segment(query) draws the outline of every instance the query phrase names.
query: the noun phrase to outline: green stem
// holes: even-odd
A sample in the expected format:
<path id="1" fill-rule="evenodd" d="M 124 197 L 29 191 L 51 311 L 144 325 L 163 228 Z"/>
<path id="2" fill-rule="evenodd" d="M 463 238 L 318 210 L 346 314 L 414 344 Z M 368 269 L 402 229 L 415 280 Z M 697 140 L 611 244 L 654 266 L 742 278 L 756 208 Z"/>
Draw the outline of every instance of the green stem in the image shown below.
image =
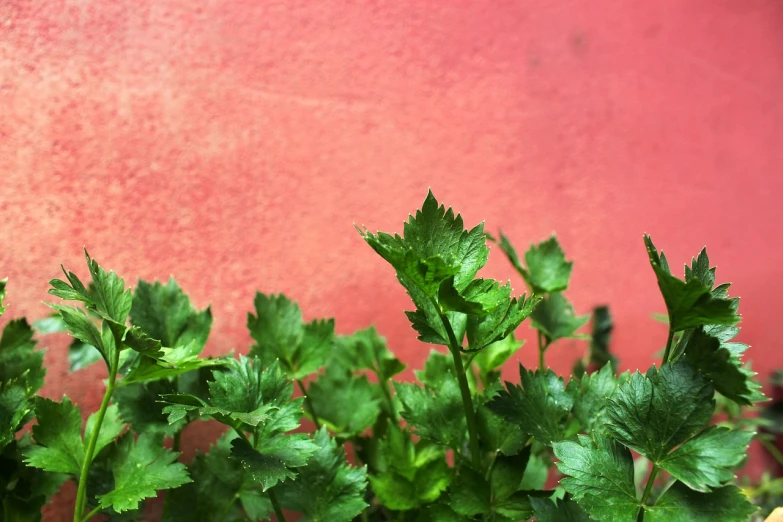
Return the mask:
<path id="1" fill-rule="evenodd" d="M 643 510 L 649 497 L 651 490 L 659 469 L 657 464 L 653 464 L 653 467 L 650 474 L 644 491 L 640 502 Z"/>
<path id="2" fill-rule="evenodd" d="M 472 365 L 473 361 L 478 354 L 479 353 L 478 351 L 474 351 L 468 356 L 464 364 L 466 372 L 470 370 Z"/>
<path id="3" fill-rule="evenodd" d="M 87 482 L 89 467 L 93 458 L 98 438 L 103 420 L 114 390 L 119 363 L 120 343 L 118 342 L 114 351 L 112 363 L 109 369 L 109 377 L 105 393 L 100 406 L 94 427 L 90 436 L 80 472 L 73 518 L 74 522 L 81 522 L 83 519 L 82 515 L 86 506 Z M 93 514 L 89 514 L 85 520 L 89 518 Z"/>
<path id="4" fill-rule="evenodd" d="M 223 522 L 228 514 L 229 514 L 231 508 L 236 502 L 239 498 L 239 494 L 237 493 L 233 495 L 231 500 L 224 509 L 220 517 L 220 522 Z"/>
<path id="5" fill-rule="evenodd" d="M 449 338 L 449 347 L 451 352 L 462 397 L 463 407 L 465 412 L 468 431 L 472 463 L 476 470 L 480 469 L 481 465 L 477 426 L 470 389 L 468 384 L 463 365 L 461 353 L 461 346 L 456 337 L 448 319 L 442 312 L 439 316 Z M 432 299 L 434 305 L 439 308 L 436 302 Z"/>
<path id="6" fill-rule="evenodd" d="M 778 463 L 783 466 L 783 454 L 772 442 L 760 436 L 757 440 L 761 443 L 763 447 L 767 450 Z"/>
<path id="7" fill-rule="evenodd" d="M 173 437 L 172 447 L 172 451 L 179 452 L 181 444 L 181 438 L 183 429 L 178 430 Z M 167 491 L 166 490 L 163 510 L 164 518 L 167 513 L 168 515 L 171 505 L 171 490 Z"/>
<path id="8" fill-rule="evenodd" d="M 493 455 L 485 475 L 485 479 L 488 483 L 489 482 L 496 463 L 498 457 L 499 451 L 495 451 Z"/>
<path id="9" fill-rule="evenodd" d="M 84 517 L 82 522 L 86 522 L 100 511 L 100 506 L 97 506 L 92 510 Z"/>
<path id="10" fill-rule="evenodd" d="M 546 370 L 545 357 L 545 353 L 549 345 L 541 331 L 537 331 L 538 335 L 539 365 L 539 370 L 543 372 Z"/>
<path id="11" fill-rule="evenodd" d="M 313 403 L 308 395 L 304 383 L 300 379 L 296 379 L 296 382 L 300 389 L 304 398 L 305 406 L 309 412 L 315 425 L 316 430 L 320 430 L 321 426 L 318 419 Z"/>
<path id="12" fill-rule="evenodd" d="M 279 503 L 273 490 L 274 489 L 267 490 L 267 492 L 271 502 L 278 521 L 279 522 L 286 522 L 286 521 Z"/>
<path id="13" fill-rule="evenodd" d="M 663 364 L 667 363 L 669 358 L 673 342 L 674 333 L 670 328 L 669 332 L 666 346 L 662 361 L 662 365 Z"/>
<path id="14" fill-rule="evenodd" d="M 395 406 L 390 390 L 387 379 L 381 379 L 380 375 L 376 373 L 379 379 L 379 385 L 386 401 L 387 401 L 390 412 L 394 421 L 397 422 L 399 421 L 398 413 Z"/>

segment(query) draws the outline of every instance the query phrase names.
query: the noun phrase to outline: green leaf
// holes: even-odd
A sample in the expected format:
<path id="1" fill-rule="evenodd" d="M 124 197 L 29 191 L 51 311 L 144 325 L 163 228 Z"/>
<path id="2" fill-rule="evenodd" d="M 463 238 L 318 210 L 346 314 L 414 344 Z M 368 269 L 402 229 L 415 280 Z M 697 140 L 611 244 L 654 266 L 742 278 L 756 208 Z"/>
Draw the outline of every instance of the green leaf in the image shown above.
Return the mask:
<path id="1" fill-rule="evenodd" d="M 566 338 L 577 337 L 576 331 L 587 323 L 590 319 L 590 315 L 576 316 L 572 306 L 563 295 L 562 293 L 552 293 L 543 299 L 535 308 L 532 312 L 531 316 L 533 327 L 539 330 L 551 341 Z"/>
<path id="2" fill-rule="evenodd" d="M 472 315 L 468 317 L 466 332 L 468 339 L 470 351 L 477 351 L 488 345 L 501 340 L 513 333 L 516 329 L 534 310 L 541 300 L 538 296 L 532 296 L 528 299 L 523 295 L 518 298 L 513 298 L 498 306 L 489 314 L 481 317 Z"/>
<path id="3" fill-rule="evenodd" d="M 465 516 L 472 517 L 478 515 L 489 515 L 491 511 L 491 493 L 490 484 L 486 481 L 482 475 L 465 466 L 463 466 L 449 489 L 450 507 L 457 513 Z"/>
<path id="4" fill-rule="evenodd" d="M 108 273 L 93 260 L 85 249 L 85 255 L 94 287 L 92 295 L 96 310 L 106 318 L 110 319 L 116 323 L 124 325 L 130 312 L 132 303 L 132 297 L 130 289 L 125 289 L 123 280 L 112 271 Z"/>
<path id="5" fill-rule="evenodd" d="M 658 500 L 655 505 L 645 508 L 645 522 L 712 522 L 716 521 L 725 522 L 746 522 L 757 509 L 747 499 L 736 486 L 727 486 L 709 493 L 701 493 L 689 489 L 680 482 L 675 482 Z"/>
<path id="6" fill-rule="evenodd" d="M 600 368 L 607 363 L 611 363 L 613 371 L 617 372 L 617 357 L 612 354 L 609 349 L 611 335 L 613 328 L 613 321 L 608 306 L 598 306 L 593 309 L 591 340 L 589 351 L 589 363 L 595 367 Z"/>
<path id="7" fill-rule="evenodd" d="M 172 436 L 184 427 L 185 423 L 181 420 L 171 424 L 167 421 L 167 417 L 163 412 L 163 405 L 159 400 L 160 396 L 176 393 L 177 389 L 174 383 L 164 380 L 145 383 L 137 383 L 117 388 L 114 392 L 114 399 L 118 404 L 119 413 L 123 420 L 131 425 L 132 429 L 137 433 L 161 433 L 167 436 Z"/>
<path id="8" fill-rule="evenodd" d="M 269 365 L 276 359 L 282 361 L 284 369 L 294 379 L 300 379 L 318 371 L 326 362 L 329 357 L 334 337 L 334 320 L 317 320 L 304 324 L 299 306 L 284 295 L 268 295 L 257 293 L 254 301 L 256 314 L 248 313 L 247 327 L 256 343 L 251 349 L 250 355 L 260 358 L 264 365 Z"/>
<path id="9" fill-rule="evenodd" d="M 78 477 L 86 454 L 86 447 L 82 437 L 82 420 L 80 411 L 66 396 L 61 403 L 36 396 L 35 405 L 37 424 L 33 426 L 32 432 L 36 445 L 30 446 L 25 453 L 25 461 L 28 465 L 51 472 L 69 473 Z M 96 443 L 93 458 L 123 431 L 125 426 L 119 417 L 117 405 L 110 405 L 106 411 Z M 94 413 L 88 418 L 84 432 L 91 436 L 98 414 Z"/>
<path id="10" fill-rule="evenodd" d="M 718 338 L 705 333 L 701 327 L 686 333 L 681 342 L 684 346 L 684 360 L 700 371 L 713 385 L 716 391 L 741 405 L 751 405 L 753 395 L 749 385 L 749 375 L 743 372 L 739 358 L 726 349 Z"/>
<path id="11" fill-rule="evenodd" d="M 373 249 L 391 264 L 403 276 L 428 296 L 434 296 L 440 283 L 449 277 L 454 275 L 454 287 L 461 292 L 474 278 L 479 269 L 486 263 L 489 254 L 483 229 L 483 223 L 478 225 L 469 231 L 465 230 L 461 216 L 439 204 L 430 190 L 421 209 L 404 224 L 403 237 L 382 233 L 374 234 L 359 230 L 363 237 Z"/>
<path id="12" fill-rule="evenodd" d="M 33 437 L 37 445 L 29 448 L 25 455 L 25 462 L 29 465 L 46 471 L 67 473 L 78 476 L 85 456 L 85 449 L 82 440 L 82 420 L 80 411 L 66 396 L 61 403 L 40 397 L 36 397 L 35 404 L 37 423 L 32 429 Z"/>
<path id="13" fill-rule="evenodd" d="M 487 451 L 498 451 L 505 455 L 515 455 L 521 451 L 529 437 L 518 424 L 509 422 L 489 409 L 486 404 L 502 390 L 500 383 L 496 383 L 485 389 L 481 397 L 482 405 L 477 411 L 477 425 L 480 444 Z"/>
<path id="14" fill-rule="evenodd" d="M 5 325 L 0 338 L 0 384 L 21 378 L 25 383 L 28 395 L 32 395 L 42 387 L 46 371 L 43 367 L 43 352 L 34 350 L 36 342 L 33 338 L 33 331 L 24 318 L 12 320 Z"/>
<path id="15" fill-rule="evenodd" d="M 97 349 L 106 363 L 108 368 L 111 363 L 111 355 L 104 344 L 103 336 L 93 320 L 89 317 L 80 309 L 63 305 L 49 304 L 49 306 L 58 312 L 67 326 L 72 336 L 80 341 Z"/>
<path id="16" fill-rule="evenodd" d="M 437 389 L 426 390 L 414 384 L 406 383 L 394 383 L 398 398 L 402 404 L 401 416 L 415 429 L 415 433 L 420 437 L 440 443 L 448 447 L 455 447 L 459 446 L 467 429 L 465 421 L 461 395 L 458 382 L 454 374 L 447 374 Z"/>
<path id="17" fill-rule="evenodd" d="M 570 388 L 572 381 L 579 389 L 579 393 L 574 393 L 575 398 L 573 411 L 574 415 L 585 430 L 589 433 L 596 431 L 603 432 L 608 421 L 608 415 L 606 409 L 608 399 L 613 397 L 618 386 L 618 380 L 614 375 L 611 363 L 607 363 L 600 370 L 591 374 L 582 375 L 581 381 L 573 380 L 568 382 Z"/>
<path id="18" fill-rule="evenodd" d="M 147 357 L 142 358 L 120 382 L 120 386 L 125 386 L 130 384 L 172 378 L 190 372 L 206 368 L 225 365 L 227 359 L 223 358 L 215 359 L 206 359 L 198 357 L 201 349 L 196 342 L 191 342 L 172 348 L 161 348 L 159 353 L 155 359 Z"/>
<path id="19" fill-rule="evenodd" d="M 205 346 L 212 324 L 212 315 L 209 307 L 199 312 L 193 307 L 188 297 L 171 277 L 166 285 L 158 281 L 150 283 L 140 279 L 134 292 L 130 314 L 132 324 L 141 328 L 149 337 L 160 340 L 163 346 L 175 347 L 193 343 L 198 347 L 199 352 Z"/>
<path id="20" fill-rule="evenodd" d="M 0 383 L 0 450 L 15 440 L 16 434 L 32 417 L 33 411 L 33 404 L 29 399 L 29 394 L 25 385 L 17 380 Z"/>
<path id="21" fill-rule="evenodd" d="M 74 339 L 69 346 L 68 352 L 69 372 L 75 372 L 85 368 L 103 359 L 101 352 L 95 346 L 85 343 L 78 339 Z"/>
<path id="22" fill-rule="evenodd" d="M 635 493 L 633 461 L 630 451 L 613 440 L 599 436 L 592 438 L 581 434 L 576 441 L 570 440 L 553 443 L 555 456 L 561 461 L 557 463 L 558 470 L 567 476 L 560 480 L 560 484 L 591 517 L 597 521 L 636 522 L 640 504 Z"/>
<path id="23" fill-rule="evenodd" d="M 459 292 L 454 286 L 453 276 L 442 283 L 438 292 L 438 301 L 443 311 L 452 311 L 481 316 L 485 315 L 509 300 L 511 291 L 510 283 L 502 286 L 498 282 L 491 279 L 478 279 L 471 281 L 463 291 Z"/>
<path id="24" fill-rule="evenodd" d="M 152 338 L 145 333 L 136 325 L 127 330 L 123 343 L 140 354 L 154 359 L 158 359 L 163 356 L 162 346 L 160 341 Z"/>
<path id="25" fill-rule="evenodd" d="M 437 500 L 450 484 L 452 477 L 452 472 L 445 460 L 443 449 L 426 440 L 421 440 L 415 444 L 411 441 L 410 434 L 390 422 L 385 435 L 378 443 L 378 459 L 376 466 L 378 473 L 369 477 L 373 492 L 386 508 L 397 510 L 410 510 Z"/>
<path id="26" fill-rule="evenodd" d="M 296 477 L 295 469 L 304 466 L 312 454 L 318 450 L 318 446 L 306 434 L 296 434 L 285 436 L 278 436 L 264 440 L 256 451 L 245 439 L 236 439 L 232 441 L 231 457 L 239 461 L 252 483 L 261 485 L 264 492 L 280 482 Z"/>
<path id="27" fill-rule="evenodd" d="M 0 315 L 1 317 L 7 308 L 7 307 L 3 305 L 4 300 L 6 295 L 6 289 L 8 278 L 3 278 L 5 279 L 0 280 Z"/>
<path id="28" fill-rule="evenodd" d="M 381 396 L 378 386 L 370 383 L 366 376 L 355 376 L 339 367 L 327 367 L 326 372 L 310 385 L 308 392 L 314 408 L 320 420 L 328 423 L 331 429 L 342 436 L 349 437 L 360 434 L 375 423 L 381 412 Z"/>
<path id="29" fill-rule="evenodd" d="M 750 432 L 737 431 L 726 428 L 711 426 L 700 434 L 684 443 L 660 462 L 660 466 L 689 487 L 698 491 L 707 492 L 712 488 L 717 488 L 730 481 L 735 477 L 733 472 L 744 459 L 749 445 L 754 435 Z"/>
<path id="30" fill-rule="evenodd" d="M 534 293 L 539 294 L 558 292 L 567 289 L 572 269 L 573 263 L 565 260 L 565 255 L 554 234 L 548 239 L 536 245 L 532 245 L 524 256 L 528 268 L 523 267 L 513 247 L 506 237 L 501 233 L 500 247 L 531 288 Z"/>
<path id="31" fill-rule="evenodd" d="M 184 464 L 176 462 L 178 454 L 162 447 L 162 437 L 151 434 L 141 434 L 135 442 L 132 434 L 128 433 L 119 439 L 112 460 L 112 473 L 114 477 L 115 486 L 113 491 L 98 497 L 101 507 L 113 509 L 119 513 L 137 508 L 142 499 L 156 497 L 158 490 L 176 488 L 191 481 Z"/>
<path id="32" fill-rule="evenodd" d="M 612 398 L 608 400 L 607 413 L 611 422 L 607 425 L 608 431 L 620 442 L 658 464 L 674 448 L 683 443 L 702 429 L 710 422 L 715 407 L 713 387 L 688 364 L 664 364 L 659 371 L 652 367 L 645 376 L 637 372 L 627 381 L 620 385 Z"/>
<path id="33" fill-rule="evenodd" d="M 566 387 L 562 378 L 558 378 L 550 369 L 545 372 L 527 370 L 520 364 L 520 374 L 521 386 L 506 382 L 507 391 L 502 391 L 487 405 L 491 410 L 508 421 L 518 424 L 522 430 L 533 435 L 541 444 L 550 445 L 563 437 L 567 418 L 574 404 L 574 398 Z"/>
<path id="34" fill-rule="evenodd" d="M 361 513 L 368 505 L 364 499 L 364 493 L 367 486 L 367 474 L 366 467 L 354 468 L 345 463 L 345 450 L 337 446 L 334 440 L 330 438 L 326 430 L 323 428 L 314 435 L 314 441 L 318 448 L 304 467 L 298 469 L 298 475 L 295 481 L 284 482 L 276 491 L 281 504 L 286 508 L 302 513 L 304 517 L 300 519 L 304 522 L 348 522 Z"/>
<path id="35" fill-rule="evenodd" d="M 594 522 L 577 503 L 569 499 L 558 499 L 554 502 L 548 499 L 534 497 L 530 499 L 535 515 L 537 522 Z"/>
<path id="36" fill-rule="evenodd" d="M 644 236 L 645 242 L 652 267 L 658 280 L 658 284 L 666 304 L 671 331 L 676 332 L 698 327 L 704 325 L 733 325 L 739 322 L 740 317 L 736 312 L 738 304 L 736 300 L 714 295 L 711 288 L 697 277 L 692 277 L 683 282 L 671 274 L 665 258 L 656 248 L 649 236 Z"/>
<path id="37" fill-rule="evenodd" d="M 500 455 L 496 456 L 494 464 L 490 476 L 490 482 L 492 494 L 492 502 L 494 506 L 510 497 L 520 490 L 521 483 L 528 463 L 531 455 L 532 445 L 527 445 L 519 454 L 510 456 Z"/>
<path id="38" fill-rule="evenodd" d="M 499 371 L 509 358 L 517 352 L 524 345 L 524 340 L 516 340 L 514 334 L 512 333 L 503 339 L 487 346 L 477 353 L 473 361 L 479 372 L 479 376 L 485 387 L 492 381 L 499 377 Z"/>
<path id="39" fill-rule="evenodd" d="M 405 365 L 387 348 L 386 340 L 377 333 L 376 328 L 372 326 L 366 329 L 359 330 L 348 336 L 336 336 L 332 354 L 334 361 L 346 368 L 352 370 L 368 369 L 377 375 L 378 379 L 382 381 L 388 380 L 405 369 Z"/>

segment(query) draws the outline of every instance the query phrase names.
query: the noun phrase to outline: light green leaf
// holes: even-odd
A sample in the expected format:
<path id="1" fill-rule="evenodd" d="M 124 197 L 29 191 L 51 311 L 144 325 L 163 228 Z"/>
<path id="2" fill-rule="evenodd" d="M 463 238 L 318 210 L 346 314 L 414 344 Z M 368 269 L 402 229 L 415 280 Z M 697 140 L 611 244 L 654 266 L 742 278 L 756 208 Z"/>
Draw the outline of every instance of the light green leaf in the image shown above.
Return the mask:
<path id="1" fill-rule="evenodd" d="M 577 337 L 576 331 L 589 321 L 591 315 L 576 316 L 572 306 L 561 293 L 552 293 L 546 297 L 536 306 L 531 315 L 533 327 L 539 330 L 551 341 L 564 338 Z"/>
<path id="2" fill-rule="evenodd" d="M 317 380 L 310 385 L 308 392 L 315 411 L 321 421 L 327 422 L 332 429 L 342 436 L 348 437 L 360 434 L 375 423 L 381 412 L 381 395 L 378 386 L 369 382 L 366 376 L 355 376 L 339 367 L 328 367 L 325 373 L 319 376 Z"/>
<path id="3" fill-rule="evenodd" d="M 40 397 L 36 397 L 35 405 L 37 424 L 33 426 L 32 431 L 36 445 L 29 448 L 25 454 L 25 462 L 29 465 L 46 471 L 67 473 L 78 476 L 85 456 L 85 449 L 82 440 L 82 420 L 80 411 L 66 396 L 61 403 Z"/>
<path id="4" fill-rule="evenodd" d="M 507 238 L 501 233 L 500 247 L 531 288 L 534 293 L 539 294 L 558 292 L 567 289 L 573 263 L 565 260 L 565 255 L 554 234 L 548 239 L 536 245 L 531 245 L 525 256 L 525 261 L 527 268 L 523 267 L 513 247 Z"/>

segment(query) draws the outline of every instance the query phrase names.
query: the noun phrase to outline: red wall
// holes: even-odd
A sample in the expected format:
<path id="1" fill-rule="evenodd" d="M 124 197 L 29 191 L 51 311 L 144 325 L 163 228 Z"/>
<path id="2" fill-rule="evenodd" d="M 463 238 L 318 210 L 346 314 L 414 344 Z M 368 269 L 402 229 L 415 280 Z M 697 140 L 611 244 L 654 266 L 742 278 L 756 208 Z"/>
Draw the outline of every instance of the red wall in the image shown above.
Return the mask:
<path id="1" fill-rule="evenodd" d="M 10 315 L 44 316 L 48 278 L 57 276 L 60 262 L 83 273 L 81 247 L 130 280 L 176 276 L 198 305 L 212 303 L 216 320 L 209 353 L 248 350 L 245 317 L 255 290 L 284 292 L 300 301 L 307 317 L 334 316 L 342 333 L 374 322 L 405 361 L 418 366 L 431 348 L 419 344 L 402 313 L 410 304 L 390 269 L 356 234 L 353 222 L 388 231 L 400 230 L 403 219 L 423 201 L 427 188 L 462 212 L 469 225 L 484 219 L 490 232 L 501 227 L 521 247 L 556 230 L 569 256 L 576 261 L 570 296 L 582 313 L 599 303 L 610 303 L 617 323 L 614 345 L 627 368 L 648 367 L 667 334 L 649 315 L 664 308 L 640 238 L 648 231 L 677 266 L 707 244 L 721 280 L 731 280 L 745 318 L 742 337 L 763 377 L 783 363 L 778 337 L 783 254 L 779 233 L 783 220 L 783 4 L 779 0 L 559 1 L 434 2 L 190 0 L 49 1 L 5 0 L 0 6 L 0 276 L 10 276 Z M 68 394 L 89 408 L 97 407 L 101 388 L 99 368 L 88 369 L 77 381 L 66 381 L 64 342 L 49 339 L 47 395 Z M 564 372 L 585 344 L 567 341 L 549 351 L 553 365 Z M 495 250 L 486 274 L 511 280 L 520 291 L 522 283 Z M 533 363 L 532 346 L 520 358 Z"/>

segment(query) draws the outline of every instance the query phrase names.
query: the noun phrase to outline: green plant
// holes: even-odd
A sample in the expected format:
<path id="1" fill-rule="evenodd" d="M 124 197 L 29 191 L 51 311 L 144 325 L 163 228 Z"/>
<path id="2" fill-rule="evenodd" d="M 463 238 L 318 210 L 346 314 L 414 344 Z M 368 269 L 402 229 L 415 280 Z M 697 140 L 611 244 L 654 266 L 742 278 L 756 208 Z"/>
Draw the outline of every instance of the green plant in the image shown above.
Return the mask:
<path id="1" fill-rule="evenodd" d="M 735 342 L 738 300 L 728 297 L 728 284 L 717 285 L 705 250 L 686 269 L 684 281 L 671 275 L 665 256 L 645 237 L 650 260 L 668 311 L 669 332 L 661 363 L 644 372 L 617 374 L 617 360 L 608 349 L 612 323 L 607 307 L 594 309 L 591 335 L 580 333 L 591 317 L 577 315 L 565 295 L 572 269 L 555 237 L 533 246 L 520 258 L 508 238 L 501 234 L 497 243 L 530 288 L 530 295 L 513 296 L 510 284 L 477 277 L 488 258 L 490 238 L 481 224 L 467 230 L 460 216 L 439 203 L 430 192 L 420 210 L 405 223 L 403 236 L 359 230 L 366 242 L 392 266 L 416 308 L 406 314 L 422 342 L 446 348 L 431 351 L 423 369 L 415 372 L 418 383 L 393 381 L 405 368 L 373 328 L 337 336 L 333 319 L 305 321 L 298 305 L 283 295 L 257 294 L 247 324 L 254 342 L 247 357 L 201 357 L 213 320 L 209 309 L 197 311 L 176 283 L 139 282 L 132 293 L 115 273 L 105 271 L 86 253 L 90 283 L 65 270 L 65 279 L 51 281 L 51 295 L 78 305 L 51 304 L 57 314 L 35 324 L 41 334 L 67 330 L 74 338 L 69 351 L 72 372 L 102 360 L 109 374 L 103 399 L 82 430 L 82 413 L 67 397 L 58 402 L 35 395 L 43 382 L 42 354 L 34 349 L 33 330 L 23 319 L 8 322 L 0 340 L 0 436 L 3 521 L 39 519 L 42 505 L 69 478 L 77 483 L 73 521 L 87 521 L 100 512 L 111 520 L 142 519 L 144 500 L 164 492 L 163 521 L 286 520 L 286 509 L 312 521 L 502 522 L 523 520 L 554 521 L 746 521 L 756 509 L 732 482 L 754 433 L 741 424 L 714 425 L 715 400 L 742 408 L 764 399 L 751 371 L 739 360 L 747 347 Z M 210 448 L 187 465 L 179 461 L 181 433 L 190 423 L 210 418 L 228 429 Z M 538 369 L 519 368 L 520 383 L 501 383 L 501 367 L 523 346 L 513 334 L 527 317 L 537 334 Z M 587 339 L 588 349 L 567 381 L 547 367 L 545 354 L 564 338 Z M 302 430 L 303 415 L 316 427 L 311 434 Z M 32 432 L 18 436 L 35 414 Z"/>

